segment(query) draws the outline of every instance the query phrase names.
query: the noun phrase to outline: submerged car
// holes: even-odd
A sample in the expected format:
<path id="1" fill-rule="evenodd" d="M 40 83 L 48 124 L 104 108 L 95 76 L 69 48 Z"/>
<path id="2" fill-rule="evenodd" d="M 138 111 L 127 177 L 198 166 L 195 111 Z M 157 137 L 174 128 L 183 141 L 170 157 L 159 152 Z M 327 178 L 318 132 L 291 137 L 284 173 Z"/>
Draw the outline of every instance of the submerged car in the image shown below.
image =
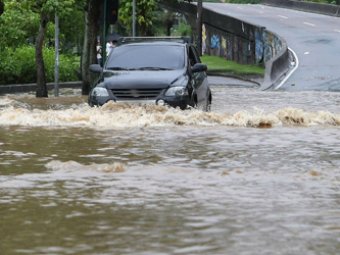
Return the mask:
<path id="1" fill-rule="evenodd" d="M 119 102 L 146 103 L 151 103 L 159 105 L 166 105 L 183 109 L 192 108 L 199 108 L 206 111 L 210 110 L 212 99 L 211 91 L 208 84 L 206 71 L 208 67 L 201 63 L 198 52 L 194 46 L 185 40 L 179 39 L 164 39 L 150 38 L 134 39 L 128 40 L 123 38 L 122 42 L 112 50 L 106 62 L 102 68 L 100 65 L 91 65 L 89 69 L 93 72 L 100 73 L 100 77 L 95 87 L 91 90 L 88 101 L 91 106 L 101 106 L 110 101 Z"/>

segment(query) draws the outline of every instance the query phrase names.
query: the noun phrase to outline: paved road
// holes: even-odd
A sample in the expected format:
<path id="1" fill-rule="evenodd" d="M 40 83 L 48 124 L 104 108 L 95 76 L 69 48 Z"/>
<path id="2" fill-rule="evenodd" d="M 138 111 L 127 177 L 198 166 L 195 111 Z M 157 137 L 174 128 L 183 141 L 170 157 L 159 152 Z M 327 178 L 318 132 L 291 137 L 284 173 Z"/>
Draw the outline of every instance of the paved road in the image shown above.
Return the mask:
<path id="1" fill-rule="evenodd" d="M 216 12 L 222 13 L 257 25 L 264 26 L 269 30 L 275 32 L 285 38 L 290 48 L 296 52 L 299 60 L 299 68 L 283 86 L 282 88 L 288 90 L 325 90 L 340 91 L 340 18 L 323 15 L 261 5 L 247 5 L 215 3 L 204 3 L 204 7 L 212 10 Z"/>

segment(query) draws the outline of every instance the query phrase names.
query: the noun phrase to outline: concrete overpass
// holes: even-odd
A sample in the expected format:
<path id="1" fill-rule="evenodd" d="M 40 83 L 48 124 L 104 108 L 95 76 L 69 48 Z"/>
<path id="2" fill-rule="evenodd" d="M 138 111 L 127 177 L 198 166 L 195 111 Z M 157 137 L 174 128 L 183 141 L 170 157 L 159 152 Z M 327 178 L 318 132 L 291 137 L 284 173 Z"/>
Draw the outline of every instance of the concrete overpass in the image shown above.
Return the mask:
<path id="1" fill-rule="evenodd" d="M 340 91 L 340 18 L 332 16 L 325 15 L 263 5 L 247 5 L 235 4 L 213 3 L 204 3 L 204 8 L 211 10 L 215 12 L 242 20 L 259 26 L 263 26 L 281 36 L 286 40 L 288 45 L 296 54 L 299 65 L 297 69 L 284 83 L 280 85 L 280 89 L 293 91 L 300 90 L 319 90 Z"/>

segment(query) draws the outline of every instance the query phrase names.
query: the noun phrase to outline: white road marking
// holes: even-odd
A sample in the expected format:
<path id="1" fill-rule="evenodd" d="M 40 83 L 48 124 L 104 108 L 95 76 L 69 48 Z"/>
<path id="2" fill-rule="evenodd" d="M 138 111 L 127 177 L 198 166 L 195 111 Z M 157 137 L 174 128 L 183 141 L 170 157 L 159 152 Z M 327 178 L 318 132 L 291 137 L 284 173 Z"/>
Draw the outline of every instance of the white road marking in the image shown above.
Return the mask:
<path id="1" fill-rule="evenodd" d="M 283 15 L 279 15 L 277 16 L 284 19 L 288 19 L 288 17 Z"/>
<path id="2" fill-rule="evenodd" d="M 313 27 L 317 26 L 316 25 L 312 23 L 307 22 L 303 22 L 303 24 Z"/>
<path id="3" fill-rule="evenodd" d="M 334 31 L 340 33 L 340 30 L 336 29 L 334 29 Z"/>
<path id="4" fill-rule="evenodd" d="M 304 55 L 309 55 L 311 53 L 307 51 L 308 52 L 304 52 Z"/>

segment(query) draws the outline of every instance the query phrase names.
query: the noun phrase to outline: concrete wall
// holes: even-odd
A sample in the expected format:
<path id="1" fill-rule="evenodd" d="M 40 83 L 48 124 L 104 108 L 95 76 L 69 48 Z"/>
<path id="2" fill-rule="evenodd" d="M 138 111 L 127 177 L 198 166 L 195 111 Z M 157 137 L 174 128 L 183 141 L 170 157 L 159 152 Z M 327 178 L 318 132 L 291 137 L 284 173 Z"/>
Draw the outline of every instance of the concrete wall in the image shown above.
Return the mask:
<path id="1" fill-rule="evenodd" d="M 256 35 L 262 32 L 263 28 L 255 25 L 208 10 L 204 10 L 203 15 L 203 41 L 203 49 L 202 50 L 205 54 L 214 55 L 226 58 L 228 60 L 232 60 L 242 64 L 252 64 L 263 63 L 262 51 L 256 51 Z M 263 37 L 258 37 L 257 39 L 261 41 Z"/>
<path id="2" fill-rule="evenodd" d="M 205 9 L 203 12 L 203 25 L 202 29 L 203 33 L 203 40 L 202 44 L 204 53 L 224 57 L 229 60 L 232 60 L 242 64 L 251 64 L 264 63 L 263 51 L 255 49 L 259 49 L 258 45 L 265 45 L 262 41 L 263 36 L 257 36 L 263 33 L 264 28 L 230 17 Z M 178 3 L 164 0 L 162 3 L 167 8 L 177 12 L 179 11 L 186 15 L 189 22 L 193 29 L 195 39 L 196 37 L 196 15 L 197 11 L 195 5 L 182 2 Z"/>

